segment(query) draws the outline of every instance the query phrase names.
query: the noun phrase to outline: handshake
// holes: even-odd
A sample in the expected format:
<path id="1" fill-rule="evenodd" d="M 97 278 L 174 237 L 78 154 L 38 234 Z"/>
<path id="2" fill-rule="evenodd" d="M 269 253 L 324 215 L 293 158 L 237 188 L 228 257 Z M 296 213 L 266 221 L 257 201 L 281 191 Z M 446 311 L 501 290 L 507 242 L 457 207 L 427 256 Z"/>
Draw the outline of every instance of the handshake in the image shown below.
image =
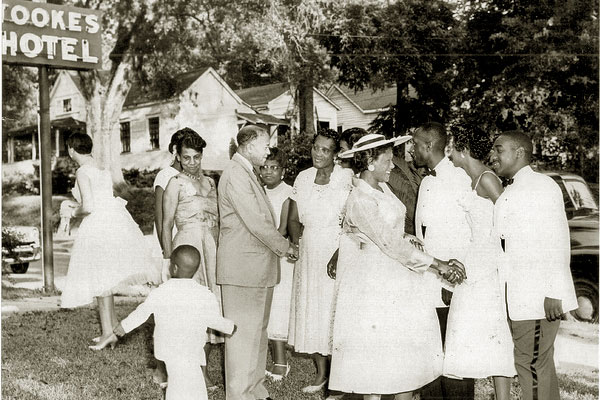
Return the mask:
<path id="1" fill-rule="evenodd" d="M 299 256 L 299 250 L 298 245 L 295 244 L 290 241 L 289 244 L 288 249 L 286 253 L 286 258 L 287 256 L 288 261 L 293 262 L 297 261 Z"/>
<path id="2" fill-rule="evenodd" d="M 432 265 L 432 267 L 438 271 L 438 274 L 442 276 L 442 278 L 452 284 L 460 284 L 467 278 L 465 269 L 463 264 L 453 258 L 448 261 L 443 261 L 436 259 Z"/>

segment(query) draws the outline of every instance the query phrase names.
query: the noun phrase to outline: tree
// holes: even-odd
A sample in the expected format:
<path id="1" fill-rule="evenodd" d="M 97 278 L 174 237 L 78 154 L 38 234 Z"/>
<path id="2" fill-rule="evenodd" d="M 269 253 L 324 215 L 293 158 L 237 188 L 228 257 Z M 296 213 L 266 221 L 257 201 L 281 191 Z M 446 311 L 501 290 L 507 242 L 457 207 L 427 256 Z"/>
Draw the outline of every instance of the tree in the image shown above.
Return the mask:
<path id="1" fill-rule="evenodd" d="M 3 162 L 7 162 L 7 147 L 8 131 L 21 126 L 31 125 L 36 123 L 36 109 L 37 103 L 36 99 L 37 93 L 37 76 L 35 68 L 2 64 L 2 124 Z"/>
<path id="2" fill-rule="evenodd" d="M 537 144 L 537 159 L 548 166 L 575 170 L 589 180 L 598 180 L 598 17 L 598 3 L 580 0 L 534 3 L 523 1 L 494 0 L 487 2 L 475 2 L 474 7 L 466 12 L 466 32 L 463 52 L 475 55 L 465 60 L 464 67 L 456 80 L 456 120 L 465 125 L 477 124 L 493 134 L 507 129 L 520 129 L 529 133 Z"/>
<path id="3" fill-rule="evenodd" d="M 315 132 L 313 89 L 316 85 L 329 81 L 333 77 L 326 49 L 320 43 L 319 36 L 325 29 L 328 24 L 335 20 L 339 4 L 318 0 L 270 0 L 266 20 L 256 27 L 256 38 L 263 46 L 263 58 L 271 58 L 275 64 L 275 68 L 281 70 L 288 81 L 295 99 L 294 104 L 298 107 L 300 132 L 312 137 Z"/>
<path id="4" fill-rule="evenodd" d="M 353 4 L 343 9 L 342 18 L 323 41 L 332 54 L 332 64 L 340 71 L 339 81 L 356 90 L 368 88 L 375 90 L 395 84 L 397 88 L 397 98 L 394 118 L 396 135 L 401 134 L 408 128 L 430 119 L 442 120 L 447 118 L 450 108 L 452 88 L 452 79 L 455 73 L 455 60 L 452 56 L 454 43 L 459 41 L 461 32 L 449 4 L 440 0 L 426 1 L 409 0 L 383 4 L 379 2 Z"/>

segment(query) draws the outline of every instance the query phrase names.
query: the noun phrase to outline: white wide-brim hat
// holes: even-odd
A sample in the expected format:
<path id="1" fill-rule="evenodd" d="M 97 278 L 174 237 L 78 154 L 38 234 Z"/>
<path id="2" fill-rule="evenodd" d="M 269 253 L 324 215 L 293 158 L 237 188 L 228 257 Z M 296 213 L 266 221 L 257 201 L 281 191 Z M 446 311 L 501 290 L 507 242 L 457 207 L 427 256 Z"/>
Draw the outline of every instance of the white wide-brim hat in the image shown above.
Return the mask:
<path id="1" fill-rule="evenodd" d="M 391 139 L 386 139 L 384 135 L 378 134 L 367 134 L 359 139 L 352 147 L 351 149 L 346 151 L 339 154 L 338 157 L 343 159 L 352 158 L 356 152 L 362 151 L 378 147 L 389 144 L 393 144 L 393 146 L 397 146 L 401 144 L 405 143 L 411 140 L 413 136 L 407 135 L 403 136 L 395 137 Z"/>

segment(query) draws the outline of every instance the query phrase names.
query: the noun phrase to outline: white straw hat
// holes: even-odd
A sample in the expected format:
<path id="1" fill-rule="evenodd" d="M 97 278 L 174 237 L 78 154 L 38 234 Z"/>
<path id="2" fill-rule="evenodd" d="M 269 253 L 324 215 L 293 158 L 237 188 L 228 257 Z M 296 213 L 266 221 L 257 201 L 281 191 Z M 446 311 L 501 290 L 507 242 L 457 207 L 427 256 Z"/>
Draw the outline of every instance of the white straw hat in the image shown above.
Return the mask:
<path id="1" fill-rule="evenodd" d="M 393 144 L 395 146 L 405 143 L 412 139 L 412 136 L 408 135 L 403 136 L 395 137 L 391 139 L 385 139 L 385 136 L 378 134 L 367 134 L 359 139 L 352 147 L 352 149 L 346 151 L 339 154 L 338 157 L 343 159 L 352 158 L 354 153 L 378 147 L 389 144 Z"/>

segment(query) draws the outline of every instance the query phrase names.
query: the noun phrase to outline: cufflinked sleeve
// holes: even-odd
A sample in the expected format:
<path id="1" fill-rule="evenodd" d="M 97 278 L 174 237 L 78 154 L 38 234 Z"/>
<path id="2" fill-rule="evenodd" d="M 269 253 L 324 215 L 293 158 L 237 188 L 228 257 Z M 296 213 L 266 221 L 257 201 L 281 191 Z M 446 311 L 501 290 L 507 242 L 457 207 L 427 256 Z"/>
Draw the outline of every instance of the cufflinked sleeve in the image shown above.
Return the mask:
<path id="1" fill-rule="evenodd" d="M 433 261 L 432 257 L 414 247 L 409 241 L 404 238 L 403 224 L 390 225 L 379 211 L 377 203 L 374 199 L 364 196 L 356 196 L 351 194 L 348 206 L 348 214 L 349 224 L 353 233 L 362 234 L 376 244 L 383 253 L 399 262 L 411 270 L 421 272 L 427 270 Z"/>

